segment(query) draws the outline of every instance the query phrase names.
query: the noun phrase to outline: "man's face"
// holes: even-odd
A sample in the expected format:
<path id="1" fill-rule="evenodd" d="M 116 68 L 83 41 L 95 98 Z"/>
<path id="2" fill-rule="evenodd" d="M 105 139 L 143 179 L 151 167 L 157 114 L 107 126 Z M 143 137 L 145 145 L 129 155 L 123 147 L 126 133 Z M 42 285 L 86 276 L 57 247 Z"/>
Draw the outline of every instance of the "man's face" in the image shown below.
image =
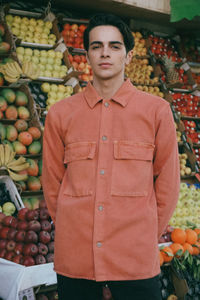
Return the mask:
<path id="1" fill-rule="evenodd" d="M 124 43 L 122 34 L 120 32 L 116 27 L 108 25 L 103 26 L 98 26 L 92 29 L 89 34 L 89 48 L 87 54 L 87 58 L 88 62 L 91 66 L 93 71 L 93 76 L 99 79 L 104 80 L 114 78 L 123 78 L 125 65 L 129 63 L 131 59 L 132 55 L 132 50 L 127 55 Z"/>

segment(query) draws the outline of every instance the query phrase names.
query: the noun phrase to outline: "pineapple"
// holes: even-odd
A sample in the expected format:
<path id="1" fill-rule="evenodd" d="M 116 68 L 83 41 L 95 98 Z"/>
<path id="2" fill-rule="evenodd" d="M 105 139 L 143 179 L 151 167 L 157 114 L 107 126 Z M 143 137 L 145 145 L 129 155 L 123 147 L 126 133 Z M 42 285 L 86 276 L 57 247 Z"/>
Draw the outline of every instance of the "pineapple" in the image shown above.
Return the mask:
<path id="1" fill-rule="evenodd" d="M 179 82 L 179 75 L 177 71 L 175 70 L 175 66 L 176 62 L 173 62 L 170 58 L 169 59 L 167 55 L 165 55 L 162 57 L 162 61 L 166 69 L 166 74 L 167 72 L 166 76 L 167 82 L 173 84 Z"/>

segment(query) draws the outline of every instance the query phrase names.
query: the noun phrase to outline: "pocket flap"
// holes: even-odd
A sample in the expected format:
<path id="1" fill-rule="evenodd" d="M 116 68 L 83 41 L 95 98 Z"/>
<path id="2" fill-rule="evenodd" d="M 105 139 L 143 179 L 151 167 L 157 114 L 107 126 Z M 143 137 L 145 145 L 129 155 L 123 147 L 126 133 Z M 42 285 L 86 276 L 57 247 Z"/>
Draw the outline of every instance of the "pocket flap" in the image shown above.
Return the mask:
<path id="1" fill-rule="evenodd" d="M 65 152 L 64 163 L 66 163 L 66 164 L 73 161 L 80 160 L 89 159 L 93 159 L 95 155 L 96 149 L 96 142 L 73 142 L 75 143 L 68 144 L 66 147 Z"/>
<path id="2" fill-rule="evenodd" d="M 114 158 L 117 159 L 128 159 L 141 160 L 152 161 L 153 157 L 154 145 L 149 143 L 134 143 L 130 141 L 114 141 Z"/>

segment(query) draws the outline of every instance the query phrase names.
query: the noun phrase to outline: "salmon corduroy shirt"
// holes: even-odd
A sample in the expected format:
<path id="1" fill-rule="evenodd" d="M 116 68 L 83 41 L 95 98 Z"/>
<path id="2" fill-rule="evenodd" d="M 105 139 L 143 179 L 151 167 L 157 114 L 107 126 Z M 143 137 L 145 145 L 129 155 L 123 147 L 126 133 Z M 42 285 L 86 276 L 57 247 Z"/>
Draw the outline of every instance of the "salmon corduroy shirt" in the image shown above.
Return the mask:
<path id="1" fill-rule="evenodd" d="M 179 163 L 175 127 L 169 104 L 161 98 L 137 90 L 128 79 L 122 85 L 111 99 L 102 99 L 90 82 L 84 91 L 61 101 L 57 103 L 49 110 L 45 125 L 43 147 L 43 186 L 48 209 L 56 227 L 55 242 L 55 254 L 54 263 L 56 272 L 69 277 L 90 279 L 98 281 L 117 280 L 132 280 L 149 278 L 157 275 L 160 271 L 158 255 L 158 238 L 165 228 L 172 214 L 177 202 L 179 189 Z"/>

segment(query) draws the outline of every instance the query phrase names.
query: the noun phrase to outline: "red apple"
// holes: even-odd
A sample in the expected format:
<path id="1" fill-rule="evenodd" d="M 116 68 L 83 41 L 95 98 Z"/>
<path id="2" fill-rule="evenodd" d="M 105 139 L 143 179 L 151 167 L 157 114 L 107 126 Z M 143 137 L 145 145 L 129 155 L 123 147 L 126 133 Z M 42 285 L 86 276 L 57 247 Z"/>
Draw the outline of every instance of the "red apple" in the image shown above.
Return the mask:
<path id="1" fill-rule="evenodd" d="M 7 240 L 3 239 L 1 240 L 0 241 L 0 249 L 5 249 L 7 244 Z"/>
<path id="2" fill-rule="evenodd" d="M 51 239 L 51 234 L 50 236 L 49 232 L 45 231 L 41 231 L 39 234 L 39 241 L 44 244 L 48 244 L 49 243 Z"/>
<path id="3" fill-rule="evenodd" d="M 35 220 L 33 220 L 29 222 L 28 225 L 28 230 L 31 230 L 37 232 L 41 230 L 41 223 L 40 225 L 39 221 Z"/>
<path id="4" fill-rule="evenodd" d="M 19 220 L 17 227 L 18 230 L 22 230 L 26 231 L 28 227 L 28 222 L 24 220 L 20 221 Z"/>
<path id="5" fill-rule="evenodd" d="M 23 252 L 25 256 L 36 256 L 38 253 L 38 248 L 35 244 L 31 243 L 24 245 Z"/>
<path id="6" fill-rule="evenodd" d="M 38 235 L 36 234 L 37 233 L 31 230 L 30 230 L 26 232 L 25 238 L 25 242 L 28 243 L 37 243 L 38 241 Z"/>
<path id="7" fill-rule="evenodd" d="M 52 253 L 54 252 L 54 241 L 51 241 L 51 242 L 47 244 L 49 252 Z"/>
<path id="8" fill-rule="evenodd" d="M 26 219 L 29 221 L 34 220 L 38 220 L 39 216 L 39 214 L 38 210 L 34 209 L 36 210 L 29 210 L 26 215 Z"/>
<path id="9" fill-rule="evenodd" d="M 33 257 L 29 256 L 25 256 L 23 259 L 23 265 L 27 266 L 31 266 L 35 265 L 35 261 Z"/>
<path id="10" fill-rule="evenodd" d="M 7 242 L 6 249 L 9 251 L 13 251 L 15 249 L 15 245 L 16 245 L 15 241 L 11 240 Z"/>
<path id="11" fill-rule="evenodd" d="M 41 228 L 42 230 L 50 232 L 51 230 L 51 223 L 47 220 L 41 220 L 40 224 L 41 222 Z"/>
<path id="12" fill-rule="evenodd" d="M 0 222 L 1 224 L 3 220 L 6 216 L 4 213 L 0 212 Z"/>
<path id="13" fill-rule="evenodd" d="M 10 227 L 8 226 L 15 228 L 17 227 L 17 224 L 18 222 L 16 218 L 12 216 L 7 216 L 3 219 L 3 223 L 4 225 Z"/>
<path id="14" fill-rule="evenodd" d="M 47 255 L 48 251 L 48 249 L 47 245 L 46 245 L 42 243 L 38 243 L 38 253 L 44 255 L 44 256 Z"/>
<path id="15" fill-rule="evenodd" d="M 44 256 L 40 254 L 38 255 L 37 255 L 35 259 L 35 263 L 38 265 L 39 264 L 45 264 L 46 262 L 46 260 Z"/>
<path id="16" fill-rule="evenodd" d="M 26 213 L 30 210 L 27 208 L 23 208 L 19 210 L 17 216 L 18 219 L 21 220 L 26 220 Z"/>
<path id="17" fill-rule="evenodd" d="M 54 262 L 54 254 L 52 253 L 48 253 L 46 257 L 46 261 L 49 263 Z"/>
<path id="18" fill-rule="evenodd" d="M 15 238 L 15 234 L 16 236 L 17 230 L 14 228 L 10 228 L 7 235 L 7 239 L 10 240 L 14 240 Z"/>
<path id="19" fill-rule="evenodd" d="M 7 239 L 7 235 L 10 228 L 8 227 L 3 227 L 0 231 L 0 238 L 5 239 Z"/>
<path id="20" fill-rule="evenodd" d="M 21 254 L 17 254 L 19 255 L 15 255 L 12 259 L 13 262 L 18 264 L 22 264 L 23 262 L 23 255 Z"/>
<path id="21" fill-rule="evenodd" d="M 15 241 L 18 242 L 23 242 L 25 238 L 26 232 L 24 230 L 20 230 L 16 233 L 15 237 Z"/>
<path id="22" fill-rule="evenodd" d="M 50 216 L 48 212 L 48 209 L 46 208 L 41 208 L 39 214 L 40 220 L 47 220 Z"/>
<path id="23" fill-rule="evenodd" d="M 14 251 L 17 255 L 22 254 L 24 245 L 23 243 L 16 243 Z"/>
<path id="24" fill-rule="evenodd" d="M 0 258 L 4 258 L 6 254 L 6 249 L 0 249 Z"/>
<path id="25" fill-rule="evenodd" d="M 6 252 L 6 253 L 4 257 L 4 259 L 11 260 L 12 260 L 12 259 L 15 255 L 14 251 L 10 251 Z"/>

